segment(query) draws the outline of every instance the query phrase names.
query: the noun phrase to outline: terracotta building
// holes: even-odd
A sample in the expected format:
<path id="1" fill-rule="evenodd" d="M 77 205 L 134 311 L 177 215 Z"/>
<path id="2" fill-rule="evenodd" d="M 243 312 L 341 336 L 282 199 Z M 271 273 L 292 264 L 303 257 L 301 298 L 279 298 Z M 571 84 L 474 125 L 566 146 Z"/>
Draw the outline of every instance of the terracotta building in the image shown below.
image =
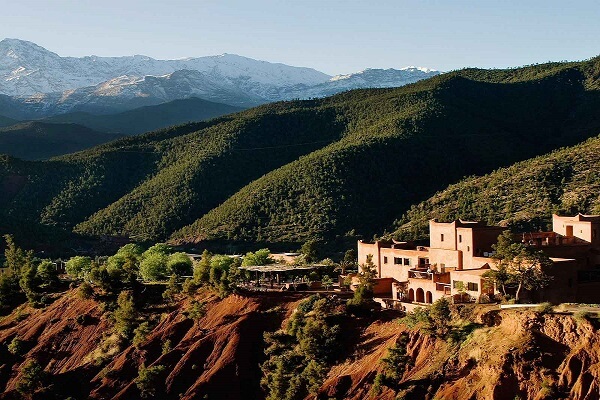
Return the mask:
<path id="1" fill-rule="evenodd" d="M 451 296 L 455 302 L 476 300 L 494 295 L 498 290 L 483 275 L 494 266 L 492 245 L 496 243 L 498 237 L 506 228 L 468 221 L 456 221 L 445 223 L 430 220 L 430 246 L 416 246 L 410 242 L 380 241 L 371 243 L 358 241 L 358 263 L 364 263 L 370 254 L 381 282 L 377 285 L 380 296 L 403 302 L 429 304 L 442 297 Z M 553 214 L 553 231 L 520 234 L 515 238 L 527 245 L 542 249 L 553 260 L 553 265 L 544 272 L 554 278 L 549 286 L 531 295 L 533 300 L 559 302 L 600 302 L 600 216 L 580 215 L 572 217 L 561 217 Z"/>

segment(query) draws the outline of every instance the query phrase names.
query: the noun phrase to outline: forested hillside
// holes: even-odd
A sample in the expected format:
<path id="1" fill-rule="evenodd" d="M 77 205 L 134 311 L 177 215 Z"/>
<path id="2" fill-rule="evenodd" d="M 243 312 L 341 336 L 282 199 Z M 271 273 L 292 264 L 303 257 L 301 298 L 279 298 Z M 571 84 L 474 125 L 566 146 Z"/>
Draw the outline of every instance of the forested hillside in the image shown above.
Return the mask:
<path id="1" fill-rule="evenodd" d="M 19 121 L 0 115 L 0 127 L 4 127 L 16 124 Z"/>
<path id="2" fill-rule="evenodd" d="M 576 66 L 556 64 L 514 70 L 496 71 L 467 70 L 450 74 L 399 90 L 378 93 L 376 98 L 354 100 L 344 114 L 355 118 L 341 140 L 277 170 L 249 185 L 198 221 L 175 235 L 182 238 L 251 240 L 257 238 L 267 241 L 304 240 L 310 237 L 326 240 L 354 232 L 367 236 L 380 231 L 397 218 L 412 204 L 466 175 L 488 171 L 569 143 L 575 143 L 599 131 L 600 120 L 596 111 L 600 105 L 599 93 L 589 89 L 597 88 L 598 64 L 590 63 Z M 358 94 L 354 92 L 345 95 L 349 98 Z"/>
<path id="3" fill-rule="evenodd" d="M 63 114 L 44 119 L 49 122 L 76 123 L 98 131 L 119 133 L 129 135 L 138 134 L 189 122 L 194 122 L 217 117 L 243 110 L 242 108 L 208 101 L 197 98 L 188 98 L 157 105 L 141 107 L 136 109 L 115 114 L 101 115 L 96 115 L 83 112 Z"/>
<path id="4" fill-rule="evenodd" d="M 414 205 L 465 176 L 484 173 L 568 145 L 573 145 L 600 132 L 600 58 L 580 63 L 555 63 L 509 70 L 463 70 L 443 75 L 400 88 L 352 91 L 325 99 L 275 103 L 205 122 L 180 126 L 118 141 L 83 152 L 42 163 L 24 163 L 5 158 L 0 167 L 0 178 L 11 193 L 0 198 L 0 209 L 13 219 L 66 227 L 87 235 L 126 234 L 143 239 L 163 239 L 172 235 L 181 242 L 229 239 L 248 242 L 302 242 L 311 237 L 328 241 L 340 237 L 378 233 Z"/>
<path id="5" fill-rule="evenodd" d="M 0 154 L 8 154 L 15 157 L 27 160 L 34 160 L 47 159 L 52 157 L 82 150 L 120 138 L 123 135 L 96 131 L 87 127 L 71 123 L 24 122 L 0 129 Z"/>
<path id="6" fill-rule="evenodd" d="M 485 221 L 490 224 L 500 224 L 517 228 L 538 229 L 550 228 L 552 212 L 570 216 L 577 213 L 600 213 L 600 137 L 596 137 L 576 146 L 560 149 L 549 154 L 518 163 L 510 167 L 499 169 L 485 176 L 467 178 L 437 193 L 429 199 L 414 206 L 400 219 L 395 223 L 397 228 L 393 233 L 394 237 L 404 239 L 418 239 L 427 237 L 428 220 L 435 217 L 441 220 L 468 219 Z"/>

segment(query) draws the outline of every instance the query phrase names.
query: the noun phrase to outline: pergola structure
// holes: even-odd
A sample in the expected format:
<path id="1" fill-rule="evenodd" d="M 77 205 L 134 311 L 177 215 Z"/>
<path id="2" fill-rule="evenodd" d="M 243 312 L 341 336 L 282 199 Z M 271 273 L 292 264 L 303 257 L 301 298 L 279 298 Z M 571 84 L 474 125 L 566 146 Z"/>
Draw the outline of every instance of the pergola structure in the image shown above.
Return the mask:
<path id="1" fill-rule="evenodd" d="M 283 264 L 275 263 L 277 264 L 272 264 L 257 266 L 245 266 L 237 267 L 241 270 L 244 270 L 255 273 L 256 283 L 258 284 L 261 277 L 264 281 L 269 274 L 269 280 L 272 284 L 276 282 L 278 284 L 282 284 L 282 277 L 284 277 L 297 272 L 301 273 L 313 270 L 323 266 L 321 265 L 310 265 L 296 266 L 287 264 Z"/>

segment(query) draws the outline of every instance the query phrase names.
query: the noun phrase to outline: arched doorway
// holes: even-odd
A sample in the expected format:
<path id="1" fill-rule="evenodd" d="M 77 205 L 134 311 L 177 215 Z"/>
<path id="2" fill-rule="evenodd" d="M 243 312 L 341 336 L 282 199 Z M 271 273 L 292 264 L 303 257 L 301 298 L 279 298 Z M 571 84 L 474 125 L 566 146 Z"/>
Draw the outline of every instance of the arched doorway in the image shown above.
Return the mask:
<path id="1" fill-rule="evenodd" d="M 414 291 L 411 287 L 408 292 L 408 299 L 410 302 L 414 301 Z"/>
<path id="2" fill-rule="evenodd" d="M 432 299 L 432 293 L 429 291 L 427 291 L 426 294 L 426 302 L 431 304 L 433 302 Z"/>
<path id="3" fill-rule="evenodd" d="M 425 302 L 424 294 L 424 290 L 422 288 L 418 288 L 416 291 L 416 302 L 423 303 Z"/>

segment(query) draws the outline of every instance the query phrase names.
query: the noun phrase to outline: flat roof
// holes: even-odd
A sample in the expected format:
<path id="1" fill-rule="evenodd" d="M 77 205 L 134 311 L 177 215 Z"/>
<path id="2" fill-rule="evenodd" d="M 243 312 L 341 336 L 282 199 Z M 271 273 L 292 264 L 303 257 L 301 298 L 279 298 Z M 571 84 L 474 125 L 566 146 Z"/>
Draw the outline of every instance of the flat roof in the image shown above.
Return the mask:
<path id="1" fill-rule="evenodd" d="M 490 268 L 480 268 L 476 269 L 471 269 L 455 270 L 451 271 L 452 274 L 457 273 L 462 273 L 474 275 L 482 275 L 487 272 L 491 270 Z"/>

